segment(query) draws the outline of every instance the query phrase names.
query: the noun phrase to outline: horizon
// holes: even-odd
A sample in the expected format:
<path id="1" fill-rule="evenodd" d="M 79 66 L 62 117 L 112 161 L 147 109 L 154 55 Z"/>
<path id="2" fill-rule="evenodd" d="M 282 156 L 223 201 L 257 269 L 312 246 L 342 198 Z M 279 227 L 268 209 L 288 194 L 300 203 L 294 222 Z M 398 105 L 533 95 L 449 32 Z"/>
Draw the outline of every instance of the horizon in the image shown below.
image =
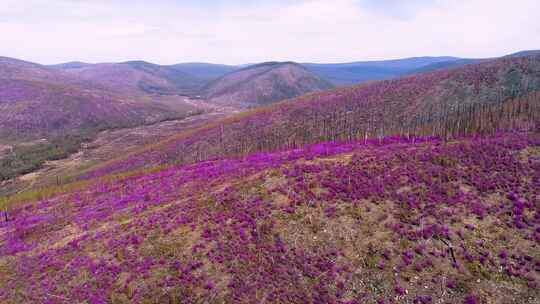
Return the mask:
<path id="1" fill-rule="evenodd" d="M 253 0 L 246 3 L 237 0 L 185 1 L 178 3 L 168 0 L 159 0 L 150 4 L 139 1 L 117 1 L 31 0 L 26 1 L 6 0 L 6 5 L 0 9 L 0 31 L 1 55 L 47 65 L 78 61 L 88 63 L 107 63 L 140 60 L 166 65 L 181 63 L 209 63 L 235 65 L 272 61 L 292 61 L 302 63 L 341 63 L 363 61 L 389 60 L 428 56 L 450 56 L 462 58 L 492 58 L 525 50 L 540 49 L 540 13 L 535 0 L 498 1 L 476 0 L 471 1 L 425 0 L 404 1 L 400 0 L 338 0 L 334 1 L 314 0 Z"/>
<path id="2" fill-rule="evenodd" d="M 23 58 L 0 55 L 0 57 L 10 58 L 38 64 L 45 66 L 52 66 L 64 64 L 77 63 L 94 65 L 95 64 L 115 64 L 131 62 L 144 62 L 158 65 L 167 66 L 183 64 L 205 64 L 218 65 L 235 66 L 240 67 L 274 62 L 281 63 L 288 63 L 286 62 L 301 64 L 319 64 L 323 65 L 342 64 L 365 63 L 372 62 L 395 61 L 422 58 L 443 58 L 445 57 L 457 59 L 471 59 L 475 60 L 488 59 L 495 59 L 522 52 L 536 51 L 540 51 L 540 47 L 537 49 L 531 49 L 517 50 L 514 52 L 501 54 L 491 57 L 460 57 L 449 55 L 423 55 L 406 57 L 390 58 L 386 58 L 364 59 L 360 58 L 356 60 L 340 62 L 326 62 L 300 61 L 283 60 L 279 61 L 271 60 L 265 60 L 258 62 L 254 62 L 234 64 L 229 64 L 217 62 L 210 62 L 196 61 L 184 62 L 180 61 L 169 64 L 163 64 L 143 59 L 136 59 L 124 60 L 113 62 L 89 62 L 76 59 L 53 63 L 45 63 L 33 61 Z"/>

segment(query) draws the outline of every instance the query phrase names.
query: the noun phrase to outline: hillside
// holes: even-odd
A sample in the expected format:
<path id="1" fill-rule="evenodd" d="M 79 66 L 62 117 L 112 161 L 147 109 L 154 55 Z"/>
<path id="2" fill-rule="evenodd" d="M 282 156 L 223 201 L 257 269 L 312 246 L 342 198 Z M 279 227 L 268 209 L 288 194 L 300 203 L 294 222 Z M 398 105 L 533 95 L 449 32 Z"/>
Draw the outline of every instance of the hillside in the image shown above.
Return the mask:
<path id="1" fill-rule="evenodd" d="M 502 129 L 520 129 L 527 130 L 537 128 L 540 120 L 540 56 L 530 56 L 499 59 L 476 64 L 404 77 L 399 79 L 382 81 L 307 95 L 246 113 L 193 131 L 182 133 L 171 139 L 123 158 L 111 161 L 106 165 L 86 173 L 86 177 L 165 163 L 186 163 L 227 155 L 240 155 L 253 152 L 295 148 L 305 144 L 329 140 L 352 140 L 401 134 L 405 136 L 438 135 L 444 138 L 452 138 L 475 134 L 490 133 Z"/>
<path id="2" fill-rule="evenodd" d="M 36 138 L 57 135 L 85 130 L 98 130 L 116 127 L 150 123 L 179 116 L 179 114 L 170 111 L 171 109 L 163 105 L 125 100 L 121 97 L 107 92 L 94 90 L 88 91 L 83 88 L 72 87 L 31 81 L 1 79 L 0 84 L 0 138 L 5 139 L 14 139 L 18 137 Z"/>
<path id="3" fill-rule="evenodd" d="M 0 303 L 263 303 L 505 303 L 534 304 L 539 300 L 540 266 L 540 138 L 538 134 L 508 133 L 485 138 L 465 139 L 447 142 L 434 138 L 387 138 L 383 140 L 323 143 L 283 152 L 254 154 L 244 158 L 221 159 L 161 169 L 113 179 L 83 183 L 37 201 L 14 205 L 0 222 Z"/>
<path id="4" fill-rule="evenodd" d="M 9 58 L 0 58 L 0 141 L 20 140 L 79 133 L 83 131 L 99 130 L 109 128 L 145 124 L 187 115 L 188 111 L 196 111 L 196 107 L 179 101 L 175 106 L 165 103 L 161 103 L 159 99 L 153 100 L 141 95 L 137 96 L 126 94 L 120 90 L 110 90 L 109 79 L 105 78 L 100 82 L 87 81 L 84 77 L 78 77 L 68 72 L 32 63 Z"/>
<path id="5" fill-rule="evenodd" d="M 328 81 L 323 80 L 300 65 L 292 62 L 270 62 L 250 66 L 246 68 L 230 73 L 214 81 L 206 86 L 203 90 L 203 95 L 210 102 L 228 105 L 254 106 L 267 104 L 278 101 L 302 95 L 307 93 L 320 91 L 332 88 L 332 85 Z"/>

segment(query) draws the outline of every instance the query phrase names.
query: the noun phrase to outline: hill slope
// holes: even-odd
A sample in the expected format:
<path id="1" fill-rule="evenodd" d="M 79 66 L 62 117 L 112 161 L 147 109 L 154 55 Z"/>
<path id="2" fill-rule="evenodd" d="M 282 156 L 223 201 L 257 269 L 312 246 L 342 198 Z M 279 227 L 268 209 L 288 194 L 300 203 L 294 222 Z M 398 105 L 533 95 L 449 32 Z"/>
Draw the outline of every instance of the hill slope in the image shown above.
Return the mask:
<path id="1" fill-rule="evenodd" d="M 94 81 L 87 78 L 84 72 L 74 73 L 19 60 L 4 57 L 0 59 L 0 140 L 28 139 L 76 133 L 86 130 L 97 130 L 116 127 L 129 126 L 151 123 L 177 117 L 184 117 L 190 111 L 194 111 L 198 107 L 179 101 L 174 105 L 168 104 L 158 99 L 152 99 L 143 94 L 138 94 L 132 91 L 120 89 L 121 85 L 112 89 L 110 84 L 112 80 L 104 76 L 100 81 Z M 126 74 L 124 70 L 118 70 L 118 79 L 127 79 Z"/>
<path id="2" fill-rule="evenodd" d="M 145 124 L 181 116 L 181 114 L 172 112 L 170 107 L 151 103 L 126 100 L 119 96 L 103 91 L 94 90 L 90 91 L 77 87 L 20 80 L 0 80 L 0 136 L 3 140 L 28 139 L 60 135 L 68 133 L 73 134 L 82 131 L 100 130 L 109 128 Z"/>
<path id="3" fill-rule="evenodd" d="M 262 105 L 302 95 L 309 92 L 313 92 L 325 90 L 333 87 L 330 83 L 321 79 L 300 65 L 292 62 L 269 62 L 248 67 L 228 74 L 207 85 L 203 90 L 205 98 L 210 102 L 229 105 L 233 104 L 246 105 Z"/>
<path id="4" fill-rule="evenodd" d="M 297 147 L 307 143 L 313 143 L 328 140 L 347 140 L 400 134 L 405 136 L 424 135 L 437 135 L 448 138 L 480 133 L 488 133 L 501 129 L 537 129 L 540 121 L 540 56 L 525 57 L 507 58 L 447 70 L 443 70 L 318 93 L 311 94 L 239 115 L 230 119 L 187 133 L 183 133 L 163 143 L 144 149 L 125 158 L 113 161 L 87 175 L 92 176 L 131 169 L 154 164 L 197 161 L 225 155 L 235 155 L 253 152 Z"/>
<path id="5" fill-rule="evenodd" d="M 415 140 L 388 138 L 382 141 L 340 143 L 331 142 L 283 152 L 255 154 L 245 158 L 222 159 L 169 168 L 112 180 L 96 181 L 44 199 L 15 206 L 8 213 L 9 222 L 0 221 L 0 303 L 263 303 L 503 303 L 535 304 L 540 297 L 540 199 L 540 138 L 538 134 L 514 134 L 447 142 L 422 137 Z"/>

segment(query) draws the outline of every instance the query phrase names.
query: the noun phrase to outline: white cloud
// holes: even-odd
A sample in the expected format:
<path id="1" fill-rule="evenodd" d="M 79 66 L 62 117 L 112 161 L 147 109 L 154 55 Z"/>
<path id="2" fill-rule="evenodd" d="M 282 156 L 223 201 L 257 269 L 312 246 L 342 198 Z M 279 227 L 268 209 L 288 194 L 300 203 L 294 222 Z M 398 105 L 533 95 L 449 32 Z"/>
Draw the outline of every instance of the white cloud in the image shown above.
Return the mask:
<path id="1" fill-rule="evenodd" d="M 164 63 L 173 63 L 189 61 L 205 61 L 227 63 L 242 63 L 269 60 L 288 60 L 330 62 L 428 55 L 450 55 L 468 57 L 484 57 L 501 55 L 524 49 L 540 48 L 540 13 L 537 7 L 537 0 L 440 0 L 436 1 L 418 0 L 409 1 L 397 0 L 336 0 L 230 1 L 222 0 L 219 5 L 204 1 L 188 4 L 163 0 L 152 3 L 140 1 L 30 0 L 0 0 L 4 5 L 0 5 L 0 54 L 45 63 L 79 60 L 93 62 L 141 59 Z"/>

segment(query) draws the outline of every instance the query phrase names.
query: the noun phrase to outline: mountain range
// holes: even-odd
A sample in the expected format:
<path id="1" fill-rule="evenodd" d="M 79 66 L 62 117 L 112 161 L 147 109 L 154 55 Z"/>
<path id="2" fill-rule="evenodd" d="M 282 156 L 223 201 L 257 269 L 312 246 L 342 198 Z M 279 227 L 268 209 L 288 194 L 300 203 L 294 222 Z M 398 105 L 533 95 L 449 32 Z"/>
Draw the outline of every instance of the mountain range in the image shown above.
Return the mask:
<path id="1" fill-rule="evenodd" d="M 280 65 L 293 62 L 269 62 L 236 66 L 201 63 L 189 63 L 169 65 L 159 65 L 143 61 L 130 61 L 121 63 L 110 63 L 90 64 L 79 62 L 72 62 L 50 66 L 77 75 L 84 79 L 97 81 L 103 83 L 112 83 L 125 86 L 130 89 L 137 89 L 147 93 L 168 94 L 180 94 L 192 96 L 204 96 L 216 92 L 206 92 L 211 84 L 220 78 L 228 76 L 225 80 L 234 78 L 239 76 L 231 72 L 241 72 L 245 75 L 239 77 L 248 79 L 251 72 L 255 69 L 262 71 L 264 67 Z M 297 69 L 301 66 L 313 73 L 318 77 L 336 86 L 353 84 L 373 80 L 393 78 L 422 71 L 432 70 L 452 65 L 460 65 L 477 61 L 446 56 L 441 57 L 422 57 L 377 61 L 363 61 L 346 63 L 330 64 L 304 63 L 296 64 Z"/>

